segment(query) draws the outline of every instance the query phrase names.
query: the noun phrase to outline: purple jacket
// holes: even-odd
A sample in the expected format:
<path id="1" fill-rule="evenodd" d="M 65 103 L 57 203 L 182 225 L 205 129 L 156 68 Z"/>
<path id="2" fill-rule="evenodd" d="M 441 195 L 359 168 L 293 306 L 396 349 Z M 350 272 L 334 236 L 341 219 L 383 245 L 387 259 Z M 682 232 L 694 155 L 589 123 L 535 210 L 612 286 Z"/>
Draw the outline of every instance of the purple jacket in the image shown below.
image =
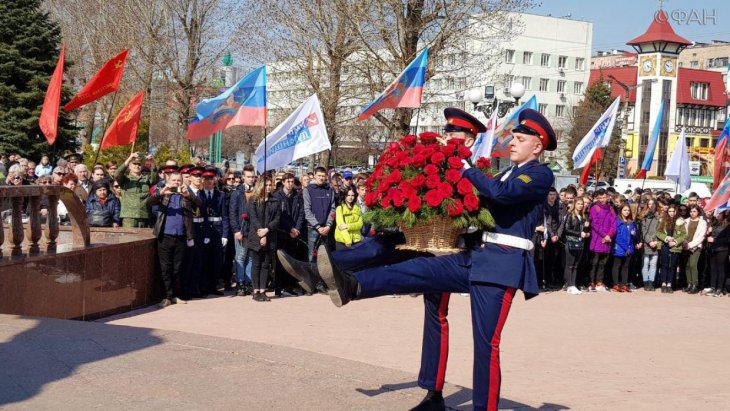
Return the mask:
<path id="1" fill-rule="evenodd" d="M 611 244 L 601 242 L 607 235 L 613 238 L 616 233 L 616 215 L 613 207 L 608 204 L 601 204 L 600 202 L 593 205 L 590 210 L 591 228 L 591 236 L 589 249 L 594 252 L 608 254 L 611 250 Z"/>

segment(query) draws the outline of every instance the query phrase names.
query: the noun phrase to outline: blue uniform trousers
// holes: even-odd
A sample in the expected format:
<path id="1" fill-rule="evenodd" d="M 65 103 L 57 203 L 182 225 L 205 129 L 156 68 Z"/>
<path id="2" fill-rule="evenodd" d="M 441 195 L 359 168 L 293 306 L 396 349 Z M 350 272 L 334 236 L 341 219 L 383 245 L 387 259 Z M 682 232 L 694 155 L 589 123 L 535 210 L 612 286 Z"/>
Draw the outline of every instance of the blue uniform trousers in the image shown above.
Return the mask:
<path id="1" fill-rule="evenodd" d="M 368 269 L 354 273 L 360 284 L 360 293 L 358 298 L 369 298 L 393 294 L 458 292 L 469 292 L 471 296 L 472 319 L 474 346 L 473 391 L 473 405 L 476 410 L 497 410 L 501 380 L 499 353 L 500 336 L 516 289 L 498 284 L 470 281 L 471 256 L 469 251 L 438 257 L 423 257 L 390 266 Z M 438 354 L 428 357 L 443 359 L 445 368 L 445 357 L 439 354 L 444 347 L 442 339 Z M 443 324 L 437 311 L 438 320 L 427 318 L 426 324 Z M 427 338 L 433 339 L 436 334 L 424 333 L 424 346 Z M 439 308 L 444 306 L 443 301 L 439 301 Z M 435 344 L 428 344 L 432 351 Z M 428 378 L 423 379 L 428 384 Z"/>

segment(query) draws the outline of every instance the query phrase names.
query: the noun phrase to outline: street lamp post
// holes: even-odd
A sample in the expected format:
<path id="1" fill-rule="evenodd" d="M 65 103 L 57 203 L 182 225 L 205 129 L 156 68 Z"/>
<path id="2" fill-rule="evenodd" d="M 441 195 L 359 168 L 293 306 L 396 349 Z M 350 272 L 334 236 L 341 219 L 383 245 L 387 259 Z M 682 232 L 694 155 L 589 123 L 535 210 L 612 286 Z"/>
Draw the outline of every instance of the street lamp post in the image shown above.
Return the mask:
<path id="1" fill-rule="evenodd" d="M 523 84 L 519 83 L 513 83 L 508 92 L 515 101 L 505 100 L 501 100 L 494 95 L 494 90 L 493 86 L 487 86 L 486 93 L 483 93 L 483 88 L 479 87 L 471 89 L 467 93 L 467 98 L 473 105 L 473 110 L 483 112 L 489 118 L 496 109 L 498 117 L 502 117 L 506 115 L 509 110 L 519 104 L 519 100 L 525 95 L 525 88 Z M 479 104 L 486 99 L 488 104 Z"/>

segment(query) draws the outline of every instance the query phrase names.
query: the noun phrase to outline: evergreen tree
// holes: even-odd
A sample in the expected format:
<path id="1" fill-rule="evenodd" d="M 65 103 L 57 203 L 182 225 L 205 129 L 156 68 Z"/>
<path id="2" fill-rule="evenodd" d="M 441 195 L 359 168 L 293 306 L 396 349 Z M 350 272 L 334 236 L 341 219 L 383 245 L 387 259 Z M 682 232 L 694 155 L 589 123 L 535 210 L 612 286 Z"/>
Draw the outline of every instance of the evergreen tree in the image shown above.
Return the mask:
<path id="1" fill-rule="evenodd" d="M 613 101 L 608 83 L 601 79 L 586 89 L 584 98 L 578 105 L 575 114 L 572 119 L 572 127 L 569 134 L 568 149 L 566 154 L 569 168 L 573 168 L 572 156 L 576 147 L 603 113 L 607 110 Z M 620 148 L 621 122 L 622 116 L 620 112 L 608 146 L 602 149 L 603 159 L 599 164 L 599 170 L 602 178 L 616 178 L 618 159 Z M 581 170 L 573 170 L 575 174 L 579 174 Z M 594 175 L 592 170 L 591 175 Z"/>
<path id="2" fill-rule="evenodd" d="M 42 155 L 60 155 L 66 150 L 75 150 L 77 146 L 76 139 L 77 131 L 70 123 L 68 115 L 61 110 L 58 126 L 58 136 L 54 147 L 50 146 L 39 128 L 39 118 L 48 85 L 60 53 L 61 30 L 59 25 L 50 19 L 49 14 L 41 10 L 41 0 L 1 0 L 0 5 L 0 83 L 0 153 L 18 153 L 27 158 L 38 161 Z M 70 91 L 64 87 L 61 98 L 61 106 L 70 99 Z M 66 61 L 65 68 L 69 67 Z"/>

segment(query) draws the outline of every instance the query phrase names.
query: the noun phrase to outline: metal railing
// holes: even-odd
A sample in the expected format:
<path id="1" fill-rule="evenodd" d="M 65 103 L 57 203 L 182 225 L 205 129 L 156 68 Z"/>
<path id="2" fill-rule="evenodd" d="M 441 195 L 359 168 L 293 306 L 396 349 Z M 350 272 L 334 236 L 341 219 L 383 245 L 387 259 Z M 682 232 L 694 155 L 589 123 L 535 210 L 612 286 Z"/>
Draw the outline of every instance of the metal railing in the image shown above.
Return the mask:
<path id="1" fill-rule="evenodd" d="M 8 202 L 11 206 L 10 233 L 11 256 L 19 256 L 23 254 L 23 243 L 27 239 L 30 244 L 28 251 L 30 255 L 41 253 L 41 239 L 45 233 L 47 252 L 55 252 L 59 233 L 59 221 L 57 212 L 59 201 L 66 207 L 71 221 L 72 243 L 73 247 L 87 247 L 90 243 L 90 230 L 85 209 L 80 199 L 68 188 L 58 185 L 43 185 L 39 186 L 0 186 L 0 204 Z M 48 200 L 45 229 L 42 224 L 41 203 L 43 196 Z M 0 257 L 2 257 L 2 246 L 4 242 L 5 219 L 0 219 Z M 23 221 L 25 215 L 27 223 Z"/>

